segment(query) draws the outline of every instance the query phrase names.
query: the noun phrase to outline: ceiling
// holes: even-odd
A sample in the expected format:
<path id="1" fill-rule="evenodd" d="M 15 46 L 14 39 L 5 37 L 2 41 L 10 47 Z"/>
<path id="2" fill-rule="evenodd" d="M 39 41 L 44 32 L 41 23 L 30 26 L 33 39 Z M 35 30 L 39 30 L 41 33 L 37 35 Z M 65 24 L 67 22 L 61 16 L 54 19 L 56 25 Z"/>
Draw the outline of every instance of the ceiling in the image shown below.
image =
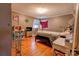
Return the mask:
<path id="1" fill-rule="evenodd" d="M 41 16 L 45 16 L 50 17 L 63 15 L 72 14 L 73 13 L 75 8 L 74 9 L 75 5 L 76 4 L 72 4 L 64 3 L 63 4 L 57 3 L 50 3 L 48 4 L 44 3 L 40 4 L 42 3 L 35 4 L 31 3 L 33 4 L 27 3 L 13 3 L 12 6 L 12 11 L 14 11 L 22 14 L 27 15 L 34 17 Z M 39 7 L 48 9 L 48 11 L 47 12 L 43 14 L 39 14 L 36 12 L 36 8 L 41 8 Z"/>

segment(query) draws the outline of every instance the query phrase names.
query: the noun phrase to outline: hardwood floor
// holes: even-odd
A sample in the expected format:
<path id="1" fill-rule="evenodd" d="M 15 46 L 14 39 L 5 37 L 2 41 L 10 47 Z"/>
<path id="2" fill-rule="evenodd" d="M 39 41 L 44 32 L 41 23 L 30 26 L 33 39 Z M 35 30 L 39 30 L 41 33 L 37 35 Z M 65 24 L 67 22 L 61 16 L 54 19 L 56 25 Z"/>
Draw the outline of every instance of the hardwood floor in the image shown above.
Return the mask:
<path id="1" fill-rule="evenodd" d="M 36 44 L 34 37 L 29 37 L 31 38 L 25 38 L 22 40 L 21 53 L 22 56 L 53 56 L 53 53 L 52 48 L 43 44 L 38 42 Z M 11 52 L 12 56 L 16 56 L 15 42 L 13 40 L 12 45 L 13 45 L 12 48 Z"/>
<path id="2" fill-rule="evenodd" d="M 37 42 L 36 44 L 35 39 L 34 37 L 28 37 L 30 38 L 25 38 L 22 40 L 21 51 L 21 56 L 53 56 L 53 52 L 54 52 L 52 47 L 50 47 L 44 44 Z M 16 56 L 15 42 L 16 41 L 12 41 L 12 45 L 11 54 L 12 56 Z M 57 55 L 55 56 L 65 56 L 61 53 L 57 52 Z"/>

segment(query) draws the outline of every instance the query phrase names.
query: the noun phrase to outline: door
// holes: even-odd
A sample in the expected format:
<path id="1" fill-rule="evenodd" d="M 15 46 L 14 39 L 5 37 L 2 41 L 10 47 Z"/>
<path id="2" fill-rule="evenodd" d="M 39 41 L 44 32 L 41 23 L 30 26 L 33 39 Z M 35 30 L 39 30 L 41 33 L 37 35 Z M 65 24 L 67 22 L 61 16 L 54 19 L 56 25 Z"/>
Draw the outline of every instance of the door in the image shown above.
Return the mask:
<path id="1" fill-rule="evenodd" d="M 7 3 L 3 4 L 5 3 L 1 4 L 0 5 L 0 56 L 10 56 L 11 54 L 11 4 L 5 4 Z"/>

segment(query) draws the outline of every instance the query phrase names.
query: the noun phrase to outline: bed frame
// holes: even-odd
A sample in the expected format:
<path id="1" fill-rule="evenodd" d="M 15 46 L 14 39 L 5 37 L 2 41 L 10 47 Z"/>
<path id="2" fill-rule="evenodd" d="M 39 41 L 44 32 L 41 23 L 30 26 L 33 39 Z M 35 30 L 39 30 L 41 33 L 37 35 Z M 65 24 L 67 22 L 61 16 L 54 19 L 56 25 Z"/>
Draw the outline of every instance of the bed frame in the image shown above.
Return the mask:
<path id="1" fill-rule="evenodd" d="M 51 42 L 49 37 L 42 36 L 40 35 L 36 35 L 35 38 L 35 42 L 39 41 L 40 42 L 48 46 L 52 47 Z"/>

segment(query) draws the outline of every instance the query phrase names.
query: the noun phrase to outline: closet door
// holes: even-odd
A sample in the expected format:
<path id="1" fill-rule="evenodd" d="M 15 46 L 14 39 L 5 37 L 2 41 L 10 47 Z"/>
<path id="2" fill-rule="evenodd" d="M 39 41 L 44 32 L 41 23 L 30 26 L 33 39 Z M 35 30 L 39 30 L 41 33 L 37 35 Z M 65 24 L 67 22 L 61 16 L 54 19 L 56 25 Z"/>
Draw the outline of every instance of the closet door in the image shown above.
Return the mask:
<path id="1" fill-rule="evenodd" d="M 76 5 L 78 5 L 77 10 L 78 8 L 77 12 L 77 16 L 76 25 L 76 33 L 75 37 L 76 37 L 75 45 L 77 50 L 79 50 L 79 4 Z"/>
<path id="2" fill-rule="evenodd" d="M 75 17 L 75 22 L 74 31 L 74 35 L 72 48 L 72 55 L 79 55 L 79 54 L 76 53 L 79 51 L 79 4 L 76 4 L 75 11 L 75 15 L 74 13 Z"/>
<path id="3" fill-rule="evenodd" d="M 5 3 L 1 4 L 0 5 L 0 56 L 10 56 L 11 54 L 11 4 L 5 4 L 7 3 L 3 4 Z"/>

